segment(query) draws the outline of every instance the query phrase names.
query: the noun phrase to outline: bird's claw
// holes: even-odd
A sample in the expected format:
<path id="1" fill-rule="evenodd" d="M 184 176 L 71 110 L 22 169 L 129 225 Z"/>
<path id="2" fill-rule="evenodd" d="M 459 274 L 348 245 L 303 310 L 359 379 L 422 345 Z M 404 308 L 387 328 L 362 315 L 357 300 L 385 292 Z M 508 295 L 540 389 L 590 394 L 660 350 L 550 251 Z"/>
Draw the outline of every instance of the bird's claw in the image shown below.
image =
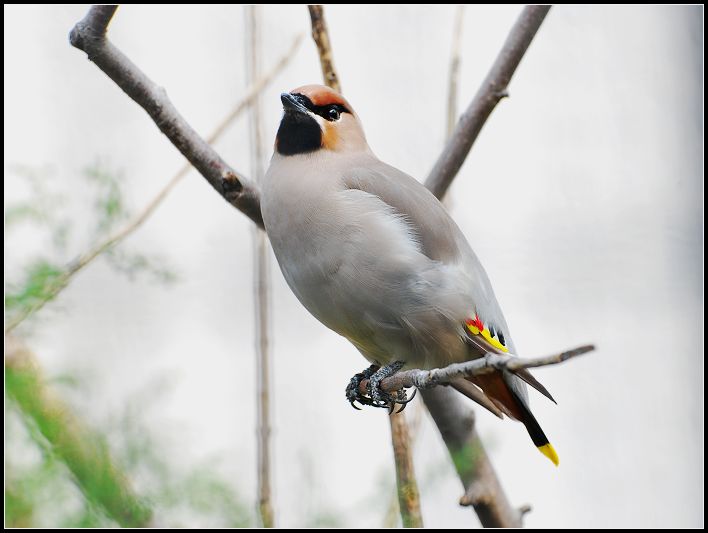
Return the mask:
<path id="1" fill-rule="evenodd" d="M 389 414 L 393 414 L 396 405 L 400 405 L 400 408 L 395 412 L 400 413 L 405 407 L 416 396 L 416 390 L 409 399 L 404 387 L 392 393 L 387 392 L 381 389 L 380 382 L 384 379 L 396 373 L 403 366 L 403 362 L 395 362 L 382 368 L 373 365 L 363 372 L 355 375 L 350 381 L 346 389 L 346 397 L 352 407 L 358 410 L 362 410 L 355 403 L 381 408 L 385 408 L 389 410 Z M 362 394 L 360 388 L 361 382 L 366 379 L 370 380 L 369 381 L 366 388 L 366 394 Z"/>
<path id="2" fill-rule="evenodd" d="M 357 402 L 363 405 L 373 405 L 372 400 L 368 397 L 360 392 L 360 386 L 361 382 L 371 377 L 379 368 L 377 365 L 370 365 L 372 366 L 360 373 L 354 375 L 347 386 L 345 392 L 346 397 L 352 407 L 357 410 L 362 410 L 354 403 Z"/>

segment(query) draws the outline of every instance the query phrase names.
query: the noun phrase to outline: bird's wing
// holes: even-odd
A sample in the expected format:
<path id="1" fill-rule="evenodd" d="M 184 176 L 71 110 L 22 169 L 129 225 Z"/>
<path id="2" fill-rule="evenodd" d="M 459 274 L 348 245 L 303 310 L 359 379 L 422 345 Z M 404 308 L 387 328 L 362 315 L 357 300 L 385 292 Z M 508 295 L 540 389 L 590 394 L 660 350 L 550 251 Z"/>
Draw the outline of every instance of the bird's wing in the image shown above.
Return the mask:
<path id="1" fill-rule="evenodd" d="M 363 167 L 349 169 L 344 178 L 345 187 L 364 191 L 379 198 L 396 213 L 402 216 L 415 234 L 423 253 L 431 259 L 446 265 L 459 265 L 459 272 L 465 285 L 461 295 L 469 299 L 469 307 L 457 311 L 459 318 L 464 324 L 473 357 L 478 357 L 490 352 L 503 353 L 516 352 L 507 325 L 487 275 L 463 234 L 438 199 L 418 181 L 401 171 L 382 162 L 378 161 Z M 522 399 L 528 404 L 528 397 L 524 381 L 552 400 L 555 401 L 547 390 L 525 369 L 513 374 L 504 371 L 503 381 Z"/>
<path id="2" fill-rule="evenodd" d="M 507 325 L 493 291 L 491 283 L 479 260 L 468 243 L 464 235 L 437 198 L 418 181 L 401 171 L 377 160 L 374 164 L 368 161 L 366 166 L 350 168 L 343 177 L 344 186 L 351 189 L 358 189 L 378 197 L 396 213 L 403 217 L 420 244 L 421 251 L 429 258 L 448 267 L 448 274 L 454 273 L 460 294 L 465 300 L 462 307 L 454 313 L 459 321 L 466 321 L 479 316 L 488 328 L 490 339 L 496 339 L 497 344 L 513 350 Z"/>

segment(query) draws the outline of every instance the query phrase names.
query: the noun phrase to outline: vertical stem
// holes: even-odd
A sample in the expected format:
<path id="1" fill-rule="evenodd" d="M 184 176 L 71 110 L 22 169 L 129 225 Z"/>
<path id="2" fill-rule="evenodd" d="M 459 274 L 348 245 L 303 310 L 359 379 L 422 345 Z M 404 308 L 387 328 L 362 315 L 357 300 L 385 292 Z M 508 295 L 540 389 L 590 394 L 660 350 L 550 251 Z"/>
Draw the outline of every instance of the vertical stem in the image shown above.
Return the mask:
<path id="1" fill-rule="evenodd" d="M 399 506 L 403 527 L 408 527 L 422 528 L 423 524 L 420 506 L 420 498 L 413 465 L 411 444 L 405 414 L 401 413 L 391 414 L 389 418 L 390 423 L 396 470 Z"/>
<path id="2" fill-rule="evenodd" d="M 270 276 L 266 233 L 254 227 L 253 231 L 255 328 L 256 347 L 257 387 L 258 490 L 258 512 L 262 526 L 269 528 L 274 527 L 274 515 L 271 496 L 270 427 L 270 371 L 269 314 L 270 310 L 269 299 Z M 258 69 L 260 60 L 259 7 L 251 5 L 246 7 L 247 43 L 246 49 L 250 52 L 247 58 L 247 83 L 253 83 L 258 77 Z M 260 97 L 256 96 L 250 111 L 251 174 L 257 183 L 262 177 L 264 170 Z"/>
<path id="3" fill-rule="evenodd" d="M 460 50 L 461 44 L 462 25 L 464 16 L 464 5 L 458 5 L 455 12 L 455 16 L 451 54 L 448 89 L 447 121 L 446 134 L 446 140 L 449 140 L 454 130 L 457 119 L 457 99 L 459 80 Z"/>

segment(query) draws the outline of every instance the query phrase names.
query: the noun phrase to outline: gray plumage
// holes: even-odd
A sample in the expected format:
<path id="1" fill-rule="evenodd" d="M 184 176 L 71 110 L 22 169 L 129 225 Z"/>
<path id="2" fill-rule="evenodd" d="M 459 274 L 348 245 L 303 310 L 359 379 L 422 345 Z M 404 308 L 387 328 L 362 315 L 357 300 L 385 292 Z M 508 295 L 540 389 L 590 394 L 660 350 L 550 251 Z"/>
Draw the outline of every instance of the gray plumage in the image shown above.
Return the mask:
<path id="1" fill-rule="evenodd" d="M 296 127 L 310 135 L 315 127 L 321 128 L 322 143 L 336 143 L 330 147 L 304 147 L 304 153 L 297 153 L 299 138 L 290 138 L 282 146 L 283 154 L 276 149 L 262 184 L 262 210 L 265 226 L 284 277 L 302 304 L 324 325 L 350 340 L 371 363 L 383 365 L 402 360 L 408 368 L 435 368 L 481 356 L 492 348 L 482 342 L 470 342 L 463 322 L 478 315 L 487 327 L 503 335 L 508 350 L 514 353 L 514 345 L 487 275 L 464 236 L 443 206 L 419 181 L 377 159 L 369 148 L 356 115 L 341 96 L 345 112 L 335 126 L 319 108 L 317 91 L 328 91 L 312 85 L 283 96 L 286 111 L 278 136 L 286 134 Z M 506 371 L 504 378 L 511 389 L 527 404 L 528 398 L 524 381 Z"/>

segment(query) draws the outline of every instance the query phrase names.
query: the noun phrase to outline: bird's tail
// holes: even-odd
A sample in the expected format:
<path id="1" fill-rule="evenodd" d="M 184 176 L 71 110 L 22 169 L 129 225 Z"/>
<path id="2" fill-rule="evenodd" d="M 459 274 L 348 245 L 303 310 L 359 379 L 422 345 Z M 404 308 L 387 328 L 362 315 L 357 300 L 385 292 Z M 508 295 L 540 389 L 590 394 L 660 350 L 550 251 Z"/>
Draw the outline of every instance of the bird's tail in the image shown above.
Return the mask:
<path id="1" fill-rule="evenodd" d="M 559 464 L 559 460 L 558 455 L 530 410 L 521 399 L 518 399 L 519 406 L 523 414 L 520 421 L 524 424 L 534 444 L 538 448 L 540 452 L 553 462 L 557 467 Z"/>
<path id="2" fill-rule="evenodd" d="M 515 375 L 506 377 L 501 373 L 493 373 L 466 378 L 482 389 L 485 393 L 499 409 L 510 417 L 524 424 L 533 442 L 542 454 L 549 458 L 557 467 L 559 463 L 558 456 L 539 424 L 531 412 L 525 400 L 519 396 L 514 387 L 509 385 L 506 379 L 518 379 Z"/>

